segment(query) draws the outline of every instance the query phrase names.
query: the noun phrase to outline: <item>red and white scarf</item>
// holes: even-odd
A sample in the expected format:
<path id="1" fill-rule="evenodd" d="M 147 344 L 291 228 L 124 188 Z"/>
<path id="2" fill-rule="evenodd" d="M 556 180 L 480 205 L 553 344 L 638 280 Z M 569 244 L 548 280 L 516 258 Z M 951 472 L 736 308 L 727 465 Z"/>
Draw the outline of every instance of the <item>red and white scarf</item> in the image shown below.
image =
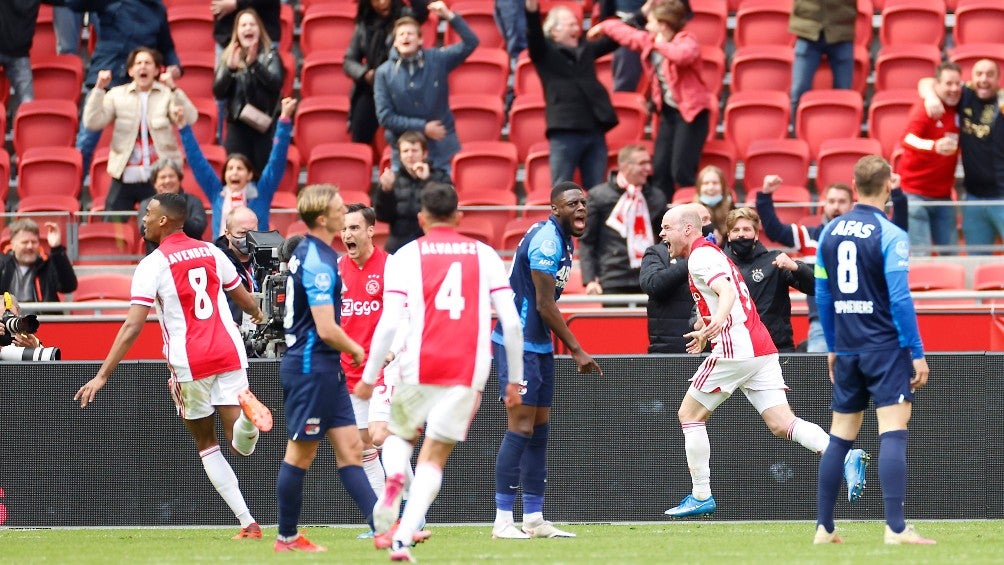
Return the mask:
<path id="1" fill-rule="evenodd" d="M 634 269 L 640 268 L 645 251 L 650 246 L 654 244 L 654 235 L 647 203 L 642 193 L 642 186 L 630 185 L 622 173 L 618 173 L 616 179 L 617 186 L 625 189 L 610 214 L 605 224 L 625 238 L 630 267 Z"/>

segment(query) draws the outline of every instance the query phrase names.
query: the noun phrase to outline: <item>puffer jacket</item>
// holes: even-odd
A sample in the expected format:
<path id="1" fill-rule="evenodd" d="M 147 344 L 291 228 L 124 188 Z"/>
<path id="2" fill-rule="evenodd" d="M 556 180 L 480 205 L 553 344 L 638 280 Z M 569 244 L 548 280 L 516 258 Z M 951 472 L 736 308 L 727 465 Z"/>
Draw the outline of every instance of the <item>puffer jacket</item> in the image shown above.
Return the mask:
<path id="1" fill-rule="evenodd" d="M 421 210 L 421 189 L 432 181 L 452 185 L 451 177 L 442 169 L 432 168 L 427 180 L 420 180 L 410 175 L 403 169 L 396 174 L 395 181 L 390 191 L 378 190 L 374 205 L 376 216 L 378 220 L 389 224 L 390 232 L 386 245 L 386 251 L 392 253 L 407 243 L 421 237 L 424 233 L 418 222 L 417 215 Z"/>

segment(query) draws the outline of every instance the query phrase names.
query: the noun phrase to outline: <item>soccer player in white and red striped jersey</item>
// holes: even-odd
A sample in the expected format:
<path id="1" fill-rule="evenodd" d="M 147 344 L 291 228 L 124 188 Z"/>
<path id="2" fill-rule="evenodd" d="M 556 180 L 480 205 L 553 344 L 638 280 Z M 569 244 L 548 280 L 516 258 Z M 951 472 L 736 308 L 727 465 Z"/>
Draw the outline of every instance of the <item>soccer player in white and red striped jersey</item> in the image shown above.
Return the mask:
<path id="1" fill-rule="evenodd" d="M 182 231 L 188 205 L 180 194 L 165 193 L 154 196 L 143 219 L 146 239 L 159 244 L 158 248 L 139 263 L 134 274 L 130 310 L 107 356 L 95 377 L 79 389 L 74 398 L 85 408 L 93 400 L 140 333 L 151 307 L 156 307 L 164 339 L 164 352 L 171 373 L 170 386 L 179 412 L 194 439 L 209 479 L 239 520 L 243 529 L 234 538 L 261 538 L 261 530 L 249 511 L 239 487 L 237 478 L 218 445 L 213 413 L 218 411 L 233 452 L 246 457 L 253 452 L 260 432 L 272 429 L 272 415 L 248 390 L 246 351 L 227 304 L 225 292 L 258 324 L 265 318 L 256 302 L 243 286 L 234 266 L 214 244 L 188 238 Z"/>
<path id="2" fill-rule="evenodd" d="M 713 513 L 716 508 L 710 485 L 710 446 L 706 423 L 712 412 L 737 389 L 741 389 L 775 436 L 789 438 L 820 455 L 826 448 L 830 437 L 817 425 L 797 418 L 788 404 L 785 392 L 787 388 L 782 375 L 777 350 L 766 327 L 761 322 L 744 280 L 736 267 L 718 247 L 703 238 L 697 203 L 672 208 L 664 215 L 661 236 L 669 246 L 669 256 L 687 258 L 691 290 L 704 326 L 686 335 L 688 353 L 701 353 L 709 339 L 713 345 L 711 353 L 698 369 L 677 413 L 683 429 L 688 466 L 692 477 L 693 491 L 676 507 L 665 513 L 676 518 Z"/>
<path id="3" fill-rule="evenodd" d="M 373 235 L 376 218 L 374 209 L 361 203 L 348 204 L 341 236 L 347 252 L 338 259 L 338 270 L 342 282 L 341 303 L 341 326 L 345 333 L 364 348 L 368 349 L 382 310 L 384 287 L 384 269 L 388 256 L 386 252 L 373 244 Z M 385 477 L 378 450 L 369 432 L 369 401 L 350 396 L 363 445 L 362 458 L 364 470 L 375 493 L 383 491 Z M 362 375 L 364 366 L 353 364 L 352 356 L 346 352 L 341 352 L 341 364 L 349 394 L 353 392 Z M 382 384 L 382 377 L 377 380 L 378 385 Z"/>
<path id="4" fill-rule="evenodd" d="M 491 305 L 495 308 L 503 330 L 509 367 L 505 396 L 506 406 L 519 405 L 519 383 L 522 378 L 522 330 L 504 265 L 494 249 L 454 231 L 459 218 L 456 191 L 448 185 L 432 184 L 421 191 L 422 210 L 419 217 L 426 235 L 398 250 L 387 262 L 383 313 L 372 341 L 370 355 L 361 382 L 355 387 L 357 397 L 369 398 L 405 307 L 409 310 L 410 327 L 402 357 L 401 382 L 393 394 L 389 438 L 384 442 L 383 455 L 387 475 L 386 486 L 374 509 L 374 524 L 379 535 L 389 531 L 397 518 L 406 472 L 420 426 L 425 428 L 425 436 L 401 522 L 394 535 L 390 551 L 391 561 L 412 561 L 410 550 L 416 531 L 441 487 L 443 468 L 456 443 L 464 440 L 479 405 L 491 364 Z"/>

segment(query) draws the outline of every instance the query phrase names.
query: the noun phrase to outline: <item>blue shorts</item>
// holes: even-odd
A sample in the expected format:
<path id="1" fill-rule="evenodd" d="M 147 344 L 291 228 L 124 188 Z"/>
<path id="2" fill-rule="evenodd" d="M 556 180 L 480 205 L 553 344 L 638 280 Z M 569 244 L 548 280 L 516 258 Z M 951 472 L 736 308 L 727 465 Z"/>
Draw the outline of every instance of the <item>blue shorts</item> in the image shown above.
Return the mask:
<path id="1" fill-rule="evenodd" d="M 873 400 L 876 408 L 893 405 L 913 400 L 913 393 L 909 384 L 913 374 L 913 367 L 909 349 L 902 348 L 891 352 L 869 352 L 853 355 L 837 355 L 834 370 L 834 380 L 832 410 L 838 413 L 849 414 L 863 411 L 868 407 L 869 397 Z"/>
<path id="2" fill-rule="evenodd" d="M 524 377 L 519 388 L 523 404 L 538 407 L 548 407 L 552 405 L 554 385 L 554 358 L 552 353 L 540 353 L 523 351 Z M 505 389 L 508 383 L 508 361 L 503 345 L 492 342 L 493 354 L 496 365 L 499 381 L 500 399 L 504 396 Z"/>
<path id="3" fill-rule="evenodd" d="M 312 372 L 305 374 L 298 370 L 287 371 L 280 369 L 280 380 L 283 390 L 284 408 L 289 439 L 307 441 L 318 441 L 324 437 L 328 429 L 356 425 L 352 403 L 344 379 L 339 371 Z"/>

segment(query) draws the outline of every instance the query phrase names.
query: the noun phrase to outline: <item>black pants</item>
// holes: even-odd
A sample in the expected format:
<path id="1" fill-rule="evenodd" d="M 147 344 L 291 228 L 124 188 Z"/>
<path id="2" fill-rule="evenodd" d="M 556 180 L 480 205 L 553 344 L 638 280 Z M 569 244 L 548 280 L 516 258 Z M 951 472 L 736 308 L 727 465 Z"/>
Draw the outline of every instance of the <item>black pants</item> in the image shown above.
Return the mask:
<path id="1" fill-rule="evenodd" d="M 267 163 L 272 147 L 273 138 L 275 134 L 275 119 L 267 132 L 261 133 L 242 122 L 228 120 L 224 146 L 227 154 L 240 153 L 249 158 L 253 166 L 255 178 L 259 178 Z"/>
<path id="2" fill-rule="evenodd" d="M 664 105 L 661 112 L 658 132 L 654 147 L 653 164 L 653 184 L 663 190 L 670 200 L 677 187 L 689 187 L 695 185 L 698 166 L 709 127 L 709 110 L 703 110 L 689 123 L 684 120 L 678 109 Z"/>

